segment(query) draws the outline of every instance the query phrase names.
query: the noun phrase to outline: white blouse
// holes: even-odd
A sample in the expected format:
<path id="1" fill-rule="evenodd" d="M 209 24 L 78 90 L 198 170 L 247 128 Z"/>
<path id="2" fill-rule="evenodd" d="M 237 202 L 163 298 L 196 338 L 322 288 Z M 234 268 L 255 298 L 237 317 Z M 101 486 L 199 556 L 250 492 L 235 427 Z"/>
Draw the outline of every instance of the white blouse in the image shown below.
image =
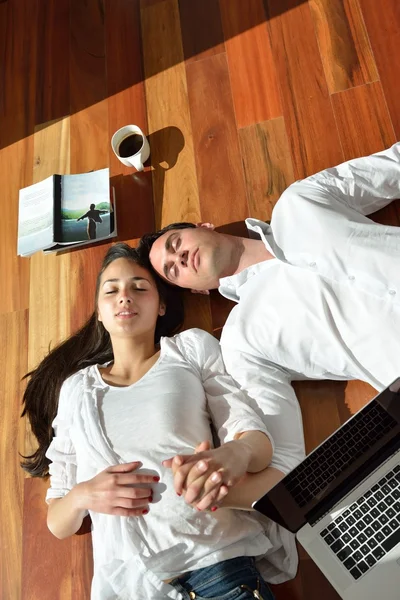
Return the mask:
<path id="1" fill-rule="evenodd" d="M 208 438 L 211 443 L 210 415 L 221 442 L 232 440 L 236 433 L 249 430 L 260 430 L 269 435 L 266 426 L 224 370 L 218 342 L 206 332 L 194 329 L 161 341 L 160 357 L 153 367 L 136 383 L 123 389 L 106 384 L 101 377 L 97 365 L 84 369 L 68 379 L 61 390 L 58 414 L 53 424 L 55 436 L 46 454 L 50 460 L 51 485 L 46 499 L 62 497 L 77 483 L 94 477 L 97 473 L 111 465 L 138 460 L 144 465 L 137 472 L 161 476 L 160 482 L 153 485 L 154 499 L 147 516 L 126 518 L 91 512 L 94 561 L 93 600 L 131 600 L 141 598 L 181 598 L 180 594 L 163 580 L 237 556 L 261 556 L 269 554 L 267 574 L 273 581 L 281 581 L 294 575 L 297 559 L 292 537 L 272 524 L 267 524 L 268 533 L 254 513 L 224 509 L 214 512 L 197 512 L 174 493 L 172 472 L 162 466 L 162 461 L 178 453 L 192 453 L 199 442 Z"/>

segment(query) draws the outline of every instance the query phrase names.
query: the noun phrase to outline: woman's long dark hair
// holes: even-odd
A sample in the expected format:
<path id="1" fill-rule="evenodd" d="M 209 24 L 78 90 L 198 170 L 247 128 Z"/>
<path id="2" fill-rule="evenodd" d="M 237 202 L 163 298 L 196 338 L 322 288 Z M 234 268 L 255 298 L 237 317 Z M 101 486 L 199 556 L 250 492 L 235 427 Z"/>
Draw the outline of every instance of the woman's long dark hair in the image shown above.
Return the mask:
<path id="1" fill-rule="evenodd" d="M 31 455 L 25 456 L 21 466 L 33 476 L 45 476 L 48 472 L 49 461 L 45 455 L 53 437 L 52 423 L 57 413 L 60 388 L 67 378 L 81 369 L 94 364 L 100 364 L 113 360 L 113 353 L 110 337 L 102 323 L 98 321 L 96 309 L 101 276 L 105 269 L 116 259 L 125 258 L 148 270 L 154 279 L 161 299 L 166 305 L 166 314 L 158 318 L 155 331 L 155 343 L 157 344 L 162 336 L 170 336 L 177 332 L 183 323 L 183 303 L 181 290 L 165 283 L 153 270 L 148 259 L 148 252 L 144 249 L 135 249 L 123 243 L 117 243 L 110 248 L 104 258 L 96 283 L 95 310 L 84 326 L 76 333 L 52 350 L 35 369 L 26 375 L 29 379 L 23 398 L 23 409 L 22 416 L 27 416 L 34 434 L 38 442 L 38 449 Z"/>

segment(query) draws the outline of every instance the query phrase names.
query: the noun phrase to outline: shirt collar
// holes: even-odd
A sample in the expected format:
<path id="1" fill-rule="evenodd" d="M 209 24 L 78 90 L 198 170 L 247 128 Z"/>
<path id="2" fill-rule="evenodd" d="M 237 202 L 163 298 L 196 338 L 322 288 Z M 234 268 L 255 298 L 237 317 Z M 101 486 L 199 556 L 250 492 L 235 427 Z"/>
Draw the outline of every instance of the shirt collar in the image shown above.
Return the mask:
<path id="1" fill-rule="evenodd" d="M 220 279 L 219 292 L 225 297 L 238 303 L 240 299 L 240 288 L 254 275 L 258 273 L 265 268 L 266 264 L 270 263 L 270 259 L 265 261 L 252 265 L 237 274 Z M 274 256 L 277 256 L 273 248 L 275 247 L 271 226 L 265 222 L 251 218 L 245 220 L 250 239 L 261 239 L 269 252 Z"/>

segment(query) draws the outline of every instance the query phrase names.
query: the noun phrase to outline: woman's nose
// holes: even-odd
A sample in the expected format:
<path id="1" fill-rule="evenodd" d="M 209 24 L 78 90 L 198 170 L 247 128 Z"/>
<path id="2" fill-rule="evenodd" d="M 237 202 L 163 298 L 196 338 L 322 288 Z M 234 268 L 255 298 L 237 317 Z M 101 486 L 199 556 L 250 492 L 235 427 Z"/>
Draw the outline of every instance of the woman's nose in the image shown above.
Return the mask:
<path id="1" fill-rule="evenodd" d="M 131 302 L 131 298 L 129 296 L 126 292 L 121 292 L 119 300 L 120 305 L 122 303 L 129 303 Z"/>
<path id="2" fill-rule="evenodd" d="M 178 263 L 183 266 L 187 266 L 188 256 L 188 251 L 183 251 L 179 254 L 178 259 Z"/>

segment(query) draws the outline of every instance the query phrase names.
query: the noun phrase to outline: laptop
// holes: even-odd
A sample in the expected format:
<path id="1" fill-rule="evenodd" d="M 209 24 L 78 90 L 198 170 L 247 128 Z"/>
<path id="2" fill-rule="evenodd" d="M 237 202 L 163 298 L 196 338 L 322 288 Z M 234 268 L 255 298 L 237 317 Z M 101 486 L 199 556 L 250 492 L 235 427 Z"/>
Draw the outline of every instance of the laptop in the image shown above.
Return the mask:
<path id="1" fill-rule="evenodd" d="M 344 600 L 398 600 L 400 596 L 400 378 L 398 378 L 337 430 L 266 494 L 253 504 L 253 508 L 296 534 L 297 539 Z"/>

